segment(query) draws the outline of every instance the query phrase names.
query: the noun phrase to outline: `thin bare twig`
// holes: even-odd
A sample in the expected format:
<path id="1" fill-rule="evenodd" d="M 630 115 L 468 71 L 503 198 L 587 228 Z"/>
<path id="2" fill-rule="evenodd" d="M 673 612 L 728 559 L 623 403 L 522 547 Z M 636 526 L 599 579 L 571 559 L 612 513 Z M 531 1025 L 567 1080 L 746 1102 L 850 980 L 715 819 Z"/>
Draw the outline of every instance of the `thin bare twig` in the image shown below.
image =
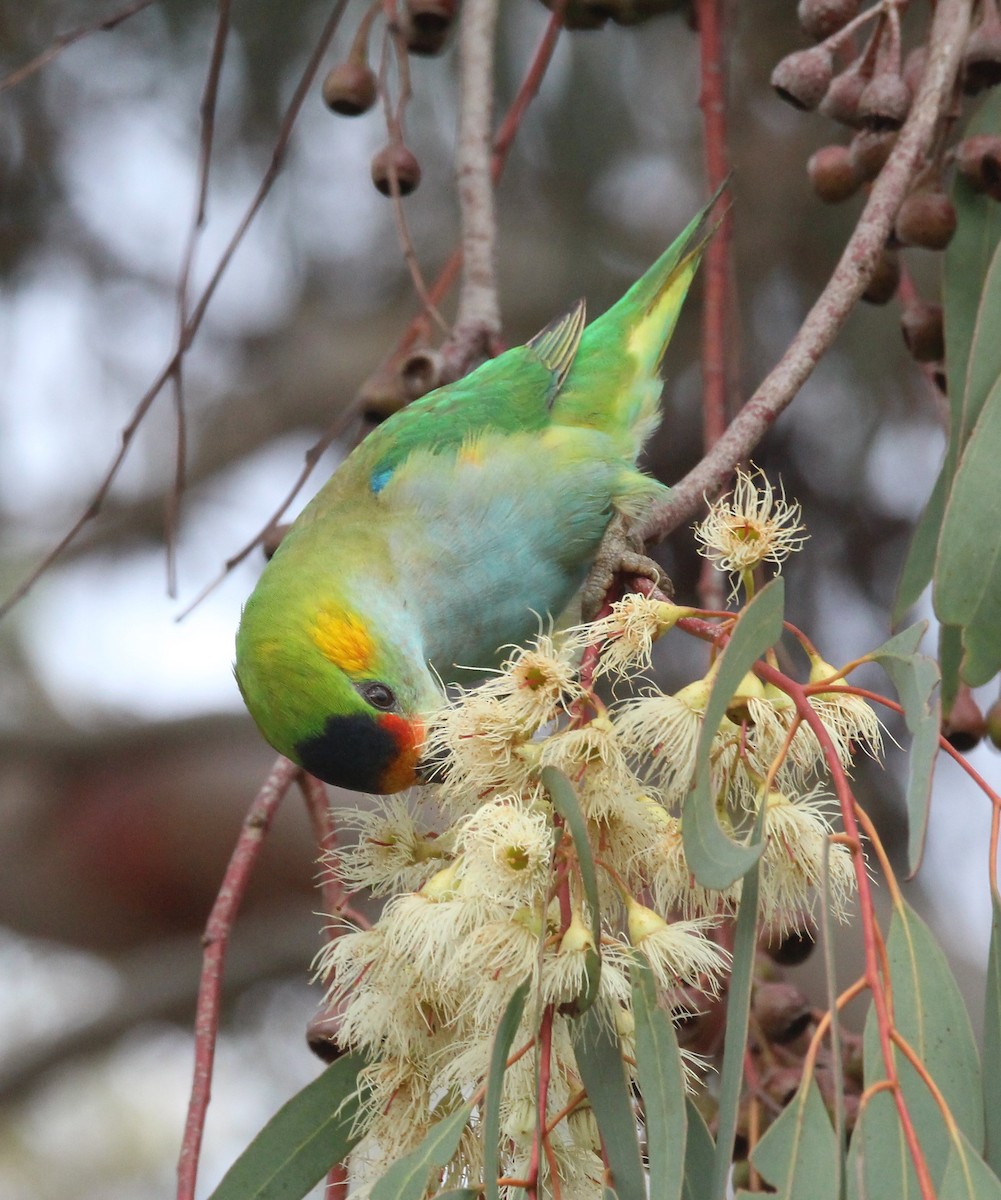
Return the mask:
<path id="1" fill-rule="evenodd" d="M 259 856 L 265 835 L 282 800 L 300 769 L 288 759 L 279 757 L 247 814 L 203 935 L 204 952 L 195 1023 L 195 1071 L 178 1168 L 177 1200 L 194 1200 L 199 1155 L 209 1101 L 221 1002 L 222 976 L 229 936 L 252 870 Z"/>
<path id="2" fill-rule="evenodd" d="M 494 62 L 498 0 L 467 0 L 462 11 L 460 38 L 460 104 L 458 140 L 456 156 L 456 179 L 460 209 L 463 270 L 455 328 L 445 352 L 446 374 L 449 378 L 462 376 L 469 368 L 469 364 L 492 353 L 501 329 L 495 267 L 496 251 L 496 221 L 491 166 L 491 129 L 493 102 Z"/>
<path id="3" fill-rule="evenodd" d="M 648 542 L 661 539 L 700 510 L 706 496 L 716 496 L 739 461 L 747 456 L 798 392 L 829 347 L 870 280 L 901 203 L 923 162 L 939 121 L 950 100 L 970 20 L 972 0 L 939 0 L 933 17 L 927 66 L 913 105 L 889 159 L 874 184 L 861 217 L 829 281 L 784 354 L 709 453 L 674 487 L 667 500 L 651 509 L 638 524 L 636 532 Z"/>
<path id="4" fill-rule="evenodd" d="M 208 307 L 225 271 L 270 191 L 282 167 L 292 132 L 303 103 L 347 5 L 347 0 L 337 0 L 308 61 L 284 114 L 268 166 L 255 194 L 224 251 L 178 338 L 175 350 L 135 407 L 128 423 L 122 431 L 120 448 L 85 509 L 62 538 L 0 606 L 0 620 L 24 597 L 81 532 L 99 513 L 129 451 L 138 429 L 149 410 L 189 349 L 201 325 Z"/>
<path id="5" fill-rule="evenodd" d="M 0 81 L 0 93 L 12 89 L 46 66 L 71 45 L 95 33 L 110 31 L 132 16 L 152 5 L 155 0 L 138 0 L 113 15 L 55 37 L 46 48 L 30 61 L 13 71 Z"/>
<path id="6" fill-rule="evenodd" d="M 320 458 L 358 415 L 365 401 L 360 393 L 307 451 L 299 474 L 278 506 L 255 536 L 227 559 L 218 575 L 208 583 L 176 618 L 182 620 L 222 583 L 224 579 L 254 551 L 276 527 L 308 479 Z M 491 162 L 491 177 L 495 184 L 503 172 L 509 151 L 529 105 L 538 92 L 555 49 L 562 26 L 562 13 L 557 9 L 548 22 L 518 91 L 497 132 Z M 427 313 L 423 309 L 412 318 L 395 347 L 380 369 L 388 372 L 392 363 L 400 361 L 419 343 L 429 337 L 430 325 Z M 430 301 L 435 305 L 448 293 L 458 275 L 462 262 L 462 248 L 457 246 L 428 290 Z"/>
<path id="7" fill-rule="evenodd" d="M 176 288 L 177 332 L 175 348 L 179 350 L 187 323 L 190 279 L 198 246 L 205 222 L 218 90 L 230 25 L 231 0 L 218 0 L 218 14 L 210 59 L 200 107 L 201 132 L 195 209 L 190 226 Z M 164 519 L 167 565 L 167 592 L 172 599 L 177 595 L 176 543 L 181 503 L 186 484 L 187 428 L 183 380 L 183 355 L 178 354 L 172 377 L 176 427 L 175 481 L 166 498 Z"/>
<path id="8" fill-rule="evenodd" d="M 379 83 L 390 145 L 405 146 L 404 117 L 406 107 L 412 97 L 412 91 L 407 47 L 394 16 L 393 0 L 382 0 L 386 11 L 386 24 L 380 61 Z M 447 335 L 450 327 L 438 310 L 430 294 L 420 266 L 402 202 L 399 180 L 394 162 L 389 160 L 389 174 L 390 196 L 399 240 L 413 285 L 428 317 Z M 393 51 L 397 68 L 398 93 L 394 104 L 391 99 L 389 89 L 389 66 L 391 49 Z"/>

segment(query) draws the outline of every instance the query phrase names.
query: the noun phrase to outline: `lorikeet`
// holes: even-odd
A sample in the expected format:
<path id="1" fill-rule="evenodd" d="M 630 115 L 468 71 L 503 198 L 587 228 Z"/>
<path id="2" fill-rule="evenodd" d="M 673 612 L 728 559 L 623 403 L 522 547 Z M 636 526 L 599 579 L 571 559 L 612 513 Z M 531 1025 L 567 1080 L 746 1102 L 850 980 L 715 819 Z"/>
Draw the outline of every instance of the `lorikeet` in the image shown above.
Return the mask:
<path id="1" fill-rule="evenodd" d="M 635 516 L 666 490 L 634 466 L 642 445 L 659 421 L 659 367 L 704 246 L 702 212 L 615 305 L 586 327 L 582 300 L 527 342 L 488 361 L 466 377 L 431 392 L 382 423 L 351 453 L 288 531 L 245 606 L 237 638 L 236 676 L 246 704 L 268 742 L 311 773 L 333 784 L 366 792 L 394 792 L 415 783 L 423 733 L 422 716 L 440 702 L 442 684 L 471 678 L 458 668 L 497 666 L 501 647 L 520 643 L 538 630 L 540 618 L 559 617 L 579 593 L 613 515 Z"/>

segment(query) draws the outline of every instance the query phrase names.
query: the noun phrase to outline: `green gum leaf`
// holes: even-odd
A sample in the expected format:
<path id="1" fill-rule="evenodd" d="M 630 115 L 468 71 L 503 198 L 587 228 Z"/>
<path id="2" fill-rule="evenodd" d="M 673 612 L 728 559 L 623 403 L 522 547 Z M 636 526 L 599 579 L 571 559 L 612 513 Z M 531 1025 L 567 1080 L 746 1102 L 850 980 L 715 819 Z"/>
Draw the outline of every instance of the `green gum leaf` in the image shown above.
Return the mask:
<path id="1" fill-rule="evenodd" d="M 643 953 L 634 951 L 630 971 L 636 1039 L 637 1071 L 645 1118 L 650 1200 L 681 1200 L 685 1168 L 685 1148 L 687 1127 L 685 1078 L 673 1023 L 657 1003 L 656 988 L 650 967 Z"/>
<path id="2" fill-rule="evenodd" d="M 998 1101 L 998 1082 L 1001 1078 L 1001 899 L 995 892 L 992 896 L 992 925 L 987 970 L 983 1044 L 983 1092 L 985 1120 L 985 1158 L 996 1173 L 1001 1173 L 1001 1105 Z"/>
<path id="3" fill-rule="evenodd" d="M 730 838 L 720 823 L 711 786 L 709 763 L 710 747 L 730 701 L 744 677 L 759 657 L 779 640 L 782 630 L 784 603 L 784 582 L 779 576 L 761 590 L 743 611 L 719 660 L 697 747 L 697 762 L 694 785 L 683 803 L 682 832 L 686 860 L 697 881 L 710 889 L 725 889 L 746 873 L 762 852 L 762 845 L 746 846 Z"/>
<path id="4" fill-rule="evenodd" d="M 782 1200 L 838 1200 L 838 1167 L 839 1151 L 835 1133 L 813 1076 L 803 1081 L 794 1097 L 768 1129 L 750 1156 L 754 1166 Z"/>
<path id="5" fill-rule="evenodd" d="M 975 192 L 967 180 L 957 174 L 951 194 L 957 213 L 957 229 L 943 257 L 943 307 L 950 416 L 950 438 L 941 472 L 915 532 L 899 584 L 893 619 L 897 621 L 916 600 L 931 580 L 943 517 L 960 455 L 986 395 L 983 382 L 989 357 L 1001 351 L 1001 340 L 991 345 L 988 326 L 999 321 L 995 310 L 985 322 L 980 318 L 989 311 L 980 303 L 1001 235 L 1001 207 L 991 197 Z M 1001 94 L 993 92 L 966 126 L 964 136 L 994 132 L 1001 127 Z M 977 368 L 971 370 L 971 349 Z"/>
<path id="6" fill-rule="evenodd" d="M 514 992 L 509 1000 L 496 1031 L 492 1048 L 484 1107 L 483 1132 L 484 1158 L 484 1189 L 487 1200 L 498 1200 L 499 1192 L 497 1181 L 499 1173 L 500 1109 L 506 1062 L 523 1013 L 530 982 L 526 979 Z"/>
<path id="7" fill-rule="evenodd" d="M 910 1045 L 941 1092 L 959 1129 L 979 1151 L 984 1142 L 984 1118 L 979 1057 L 966 1007 L 944 955 L 929 928 L 904 900 L 891 919 L 887 947 L 892 986 L 894 1019 L 897 1029 Z M 953 1144 L 937 1103 L 914 1068 L 898 1051 L 893 1051 L 903 1094 L 935 1187 L 940 1186 Z M 864 1065 L 866 1086 L 886 1077 L 874 1008 L 870 1006 L 864 1037 Z M 913 1169 L 894 1108 L 895 1145 L 914 1184 Z"/>
<path id="8" fill-rule="evenodd" d="M 352 1127 L 358 1110 L 357 1075 L 366 1062 L 360 1054 L 348 1054 L 339 1059 L 286 1103 L 265 1126 L 233 1164 L 211 1196 L 209 1200 L 301 1200 L 327 1173 L 334 1165 L 344 1159 L 359 1139 Z"/>
<path id="9" fill-rule="evenodd" d="M 938 751 L 941 714 L 937 687 L 940 678 L 937 664 L 930 658 L 915 652 L 928 623 L 923 622 L 903 631 L 869 656 L 883 667 L 895 687 L 903 707 L 907 727 L 912 735 L 911 751 L 908 757 L 908 778 L 906 792 L 908 819 L 908 865 L 910 876 L 917 871 L 923 852 L 930 806 L 932 775 Z"/>
<path id="10" fill-rule="evenodd" d="M 370 1200 L 421 1200 L 427 1189 L 431 1170 L 445 1166 L 455 1153 L 471 1112 L 471 1105 L 465 1104 L 432 1126 L 418 1147 L 412 1152 L 397 1160 L 372 1188 Z"/>
<path id="11" fill-rule="evenodd" d="M 572 1001 L 560 1006 L 562 1014 L 578 1017 L 593 1005 L 599 991 L 601 962 L 599 950 L 601 933 L 600 922 L 600 906 L 595 866 L 585 821 L 572 785 L 566 775 L 556 767 L 548 766 L 541 771 L 541 781 L 552 801 L 554 809 L 563 819 L 570 832 L 576 851 L 586 898 L 590 914 L 592 940 L 595 948 L 587 951 L 585 959 L 586 981 L 583 993 Z"/>
<path id="12" fill-rule="evenodd" d="M 615 1192 L 621 1200 L 646 1200 L 646 1178 L 640 1155 L 635 1115 L 618 1037 L 597 1009 L 591 1008 L 579 1019 L 571 1022 L 570 1029 L 578 1068 L 600 1131 Z"/>
<path id="13" fill-rule="evenodd" d="M 718 1126 L 711 1186 L 705 1200 L 725 1200 L 743 1085 L 744 1055 L 747 1042 L 753 974 L 757 944 L 757 927 L 760 862 L 756 856 L 751 868 L 744 877 L 735 929 L 732 965 L 727 998 L 727 1015 L 719 1093 Z M 766 807 L 762 804 L 754 830 L 752 845 L 759 854 L 763 843 Z"/>
<path id="14" fill-rule="evenodd" d="M 715 1147 L 713 1140 L 702 1114 L 691 1099 L 686 1098 L 687 1136 L 685 1146 L 684 1177 L 682 1200 L 705 1200 L 712 1182 Z"/>

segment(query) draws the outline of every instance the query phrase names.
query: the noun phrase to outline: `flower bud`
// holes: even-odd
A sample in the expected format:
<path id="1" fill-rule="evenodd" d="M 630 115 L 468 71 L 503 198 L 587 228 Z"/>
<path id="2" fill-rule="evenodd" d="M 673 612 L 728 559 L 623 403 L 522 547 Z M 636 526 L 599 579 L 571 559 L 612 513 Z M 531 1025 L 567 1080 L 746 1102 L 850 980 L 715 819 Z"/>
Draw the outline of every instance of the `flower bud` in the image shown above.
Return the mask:
<path id="1" fill-rule="evenodd" d="M 806 50 L 795 52 L 780 60 L 772 72 L 771 83 L 782 99 L 803 110 L 811 110 L 817 107 L 827 91 L 832 79 L 833 69 L 831 52 L 821 45 Z"/>
<path id="2" fill-rule="evenodd" d="M 893 131 L 900 128 L 909 112 L 911 101 L 910 90 L 900 75 L 892 71 L 884 71 L 874 76 L 866 85 L 859 98 L 858 107 L 858 119 L 865 128 L 879 132 Z"/>
<path id="3" fill-rule="evenodd" d="M 951 240 L 956 228 L 957 218 L 953 203 L 942 190 L 918 189 L 906 197 L 901 206 L 894 225 L 894 233 L 901 244 L 936 250 L 943 250 Z"/>
<path id="4" fill-rule="evenodd" d="M 830 145 L 821 148 L 812 155 L 807 164 L 807 173 L 815 193 L 823 202 L 832 204 L 844 201 L 851 197 L 859 188 L 861 181 L 848 148 L 841 145 Z"/>
<path id="5" fill-rule="evenodd" d="M 828 118 L 849 127 L 858 127 L 860 123 L 858 109 L 860 98 L 868 83 L 868 78 L 854 66 L 834 76 L 819 106 L 819 111 Z"/>
<path id="6" fill-rule="evenodd" d="M 653 910 L 641 904 L 632 897 L 627 897 L 627 925 L 629 941 L 635 946 L 639 946 L 644 939 L 654 934 L 659 933 L 668 928 L 668 923 L 658 914 Z"/>
<path id="7" fill-rule="evenodd" d="M 391 196 L 393 191 L 392 181 L 395 175 L 399 194 L 405 196 L 413 192 L 420 183 L 421 175 L 420 166 L 412 152 L 402 143 L 390 143 L 374 156 L 371 166 L 372 180 L 378 190 L 385 196 Z"/>
<path id="8" fill-rule="evenodd" d="M 896 134 L 892 132 L 877 132 L 865 130 L 854 136 L 849 146 L 849 151 L 856 169 L 863 182 L 871 182 L 879 175 L 892 150 L 896 140 Z"/>
<path id="9" fill-rule="evenodd" d="M 331 69 L 325 77 L 322 87 L 322 97 L 331 110 L 345 116 L 358 116 L 368 111 L 375 103 L 378 92 L 377 78 L 366 62 L 350 58 Z"/>

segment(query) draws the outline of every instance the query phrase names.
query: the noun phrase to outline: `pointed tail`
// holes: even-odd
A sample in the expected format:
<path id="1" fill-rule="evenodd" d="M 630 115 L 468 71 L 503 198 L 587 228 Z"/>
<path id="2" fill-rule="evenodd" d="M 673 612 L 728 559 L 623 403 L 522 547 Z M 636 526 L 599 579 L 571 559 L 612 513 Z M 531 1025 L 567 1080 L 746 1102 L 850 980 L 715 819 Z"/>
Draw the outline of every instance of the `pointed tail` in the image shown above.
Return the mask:
<path id="1" fill-rule="evenodd" d="M 660 365 L 704 249 L 719 223 L 707 229 L 707 220 L 721 193 L 721 187 L 668 248 L 623 297 L 585 329 L 571 375 L 556 404 L 563 419 L 576 423 L 581 421 L 612 432 L 630 435 L 637 451 L 659 419 Z"/>

